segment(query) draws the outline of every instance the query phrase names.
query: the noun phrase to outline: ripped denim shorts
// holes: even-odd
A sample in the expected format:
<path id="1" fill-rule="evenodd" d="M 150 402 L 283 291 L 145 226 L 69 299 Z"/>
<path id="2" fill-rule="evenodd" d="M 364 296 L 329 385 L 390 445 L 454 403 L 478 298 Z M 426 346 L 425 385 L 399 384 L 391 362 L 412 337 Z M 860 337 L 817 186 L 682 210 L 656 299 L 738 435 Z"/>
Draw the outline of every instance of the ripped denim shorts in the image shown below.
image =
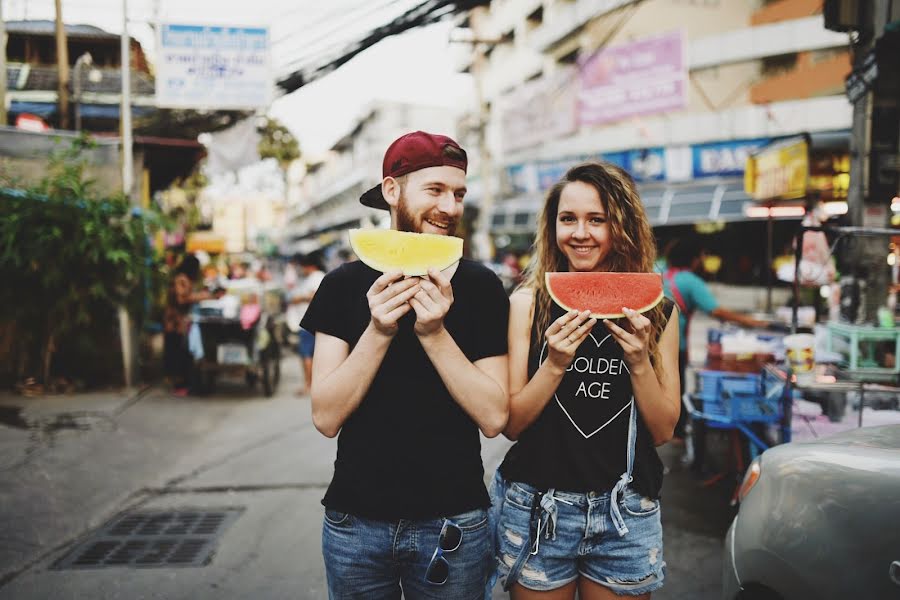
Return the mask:
<path id="1" fill-rule="evenodd" d="M 504 589 L 509 589 L 515 582 L 531 590 L 544 591 L 560 588 L 582 576 L 608 588 L 618 595 L 640 595 L 662 588 L 665 573 L 659 501 L 644 497 L 628 487 L 620 501 L 620 512 L 629 531 L 623 536 L 619 535 L 610 516 L 610 493 L 574 493 L 555 491 L 549 496 L 524 483 L 504 482 L 505 493 L 502 500 L 496 534 L 497 567 Z"/>

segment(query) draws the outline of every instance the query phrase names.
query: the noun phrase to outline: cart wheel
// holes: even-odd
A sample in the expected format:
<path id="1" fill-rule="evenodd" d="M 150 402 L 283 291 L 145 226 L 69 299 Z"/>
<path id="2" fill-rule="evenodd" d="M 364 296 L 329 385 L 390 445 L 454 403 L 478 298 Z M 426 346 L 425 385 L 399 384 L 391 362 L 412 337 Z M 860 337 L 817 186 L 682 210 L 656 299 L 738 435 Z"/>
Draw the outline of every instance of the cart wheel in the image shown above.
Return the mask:
<path id="1" fill-rule="evenodd" d="M 216 375 L 215 370 L 209 369 L 203 371 L 201 378 L 201 394 L 204 395 L 215 393 L 216 383 Z"/>
<path id="2" fill-rule="evenodd" d="M 274 394 L 273 372 L 273 367 L 270 359 L 267 355 L 267 353 L 262 353 L 260 364 L 261 372 L 261 378 L 264 394 L 266 397 L 270 397 Z"/>
<path id="3" fill-rule="evenodd" d="M 272 351 L 273 359 L 273 387 L 277 387 L 280 381 L 280 370 L 281 357 L 280 346 L 276 343 L 273 347 Z"/>

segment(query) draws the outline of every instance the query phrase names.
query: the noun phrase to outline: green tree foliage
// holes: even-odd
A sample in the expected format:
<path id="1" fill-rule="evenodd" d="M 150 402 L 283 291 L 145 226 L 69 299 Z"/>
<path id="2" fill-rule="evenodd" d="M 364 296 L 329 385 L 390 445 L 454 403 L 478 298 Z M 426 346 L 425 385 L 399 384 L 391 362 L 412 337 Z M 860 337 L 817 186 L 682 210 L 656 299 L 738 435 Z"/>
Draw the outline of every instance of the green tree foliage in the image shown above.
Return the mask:
<path id="1" fill-rule="evenodd" d="M 259 130 L 262 136 L 258 147 L 261 158 L 275 158 L 282 169 L 286 169 L 290 163 L 300 157 L 301 153 L 298 141 L 294 135 L 282 124 L 278 120 L 271 118 L 266 118 L 265 123 Z"/>
<path id="2" fill-rule="evenodd" d="M 161 224 L 156 216 L 133 207 L 124 196 L 98 197 L 86 175 L 82 151 L 92 145 L 86 136 L 74 141 L 70 147 L 58 150 L 50 158 L 46 177 L 33 190 L 0 189 L 0 302 L 0 325 L 14 341 L 7 350 L 17 366 L 15 376 L 39 375 L 48 384 L 54 355 L 61 343 L 86 337 L 98 327 L 105 331 L 105 339 L 115 327 L 115 308 L 124 305 L 140 321 L 143 317 L 143 285 L 149 279 L 150 251 L 148 235 Z"/>

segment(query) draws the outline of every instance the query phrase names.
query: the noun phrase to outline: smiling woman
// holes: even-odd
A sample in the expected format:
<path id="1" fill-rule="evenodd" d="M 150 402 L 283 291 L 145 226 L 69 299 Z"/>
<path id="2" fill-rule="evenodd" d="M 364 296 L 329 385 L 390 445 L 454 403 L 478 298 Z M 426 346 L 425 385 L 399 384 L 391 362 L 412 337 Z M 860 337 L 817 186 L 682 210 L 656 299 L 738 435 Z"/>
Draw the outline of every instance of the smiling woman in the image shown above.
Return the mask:
<path id="1" fill-rule="evenodd" d="M 495 476 L 492 499 L 499 514 L 498 570 L 513 598 L 574 598 L 577 589 L 581 597 L 591 600 L 625 594 L 646 598 L 663 584 L 665 573 L 658 499 L 662 481 L 662 464 L 653 447 L 669 439 L 678 416 L 680 394 L 677 371 L 678 323 L 673 324 L 674 306 L 669 302 L 660 303 L 661 279 L 651 271 L 656 251 L 648 220 L 630 176 L 617 167 L 602 163 L 587 163 L 574 167 L 549 191 L 539 222 L 535 245 L 536 254 L 523 286 L 510 297 L 510 418 L 504 434 L 516 441 Z M 639 286 L 600 284 L 625 277 L 652 280 L 650 299 L 639 296 Z M 555 279 L 581 281 L 561 304 L 551 302 L 551 287 L 565 297 L 563 284 L 556 290 Z M 598 319 L 623 316 L 618 324 L 606 320 L 597 328 Z M 593 302 L 574 297 L 576 289 Z"/>

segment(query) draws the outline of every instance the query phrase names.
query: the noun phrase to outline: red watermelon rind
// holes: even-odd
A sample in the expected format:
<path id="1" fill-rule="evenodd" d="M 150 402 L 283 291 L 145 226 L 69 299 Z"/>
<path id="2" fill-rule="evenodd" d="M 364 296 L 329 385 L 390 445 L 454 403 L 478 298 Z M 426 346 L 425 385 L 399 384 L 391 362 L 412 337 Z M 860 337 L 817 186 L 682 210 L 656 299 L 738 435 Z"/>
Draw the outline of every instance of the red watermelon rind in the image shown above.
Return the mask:
<path id="1" fill-rule="evenodd" d="M 599 312 L 590 307 L 584 307 L 570 306 L 559 297 L 563 295 L 561 288 L 554 291 L 553 286 L 554 279 L 562 284 L 563 280 L 584 279 L 586 284 L 588 279 L 595 278 L 601 278 L 605 275 L 615 276 L 616 279 L 634 278 L 633 287 L 648 281 L 658 282 L 658 294 L 651 300 L 647 301 L 645 305 L 638 307 L 628 306 L 627 302 L 622 305 L 641 313 L 648 311 L 656 306 L 663 298 L 662 276 L 656 273 L 632 273 L 610 272 L 599 273 L 591 272 L 587 273 L 573 272 L 547 272 L 545 276 L 546 288 L 553 301 L 567 312 L 573 310 L 591 310 L 591 317 L 599 320 L 621 318 L 627 316 L 620 310 L 613 312 Z M 569 281 L 565 282 L 570 285 Z"/>

